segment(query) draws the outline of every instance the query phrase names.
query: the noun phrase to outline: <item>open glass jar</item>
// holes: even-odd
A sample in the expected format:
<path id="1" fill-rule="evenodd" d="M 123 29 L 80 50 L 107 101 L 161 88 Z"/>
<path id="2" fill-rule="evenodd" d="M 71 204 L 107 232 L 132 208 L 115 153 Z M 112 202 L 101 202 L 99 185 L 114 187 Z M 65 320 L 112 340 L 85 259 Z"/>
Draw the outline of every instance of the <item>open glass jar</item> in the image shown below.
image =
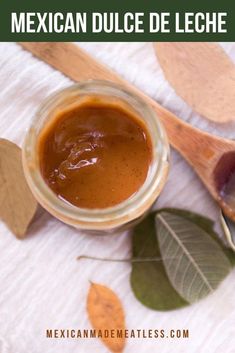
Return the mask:
<path id="1" fill-rule="evenodd" d="M 126 229 L 140 220 L 148 211 L 159 195 L 166 181 L 169 167 L 169 147 L 166 135 L 161 123 L 153 109 L 144 102 L 140 97 L 129 92 L 120 86 L 106 81 L 91 81 L 81 82 L 70 87 L 62 90 L 51 96 L 41 105 L 34 118 L 25 140 L 23 151 L 23 163 L 25 175 L 30 188 L 38 201 L 42 206 L 55 217 L 68 224 L 77 228 L 97 233 L 111 232 Z M 105 97 L 107 99 L 114 99 L 123 103 L 129 106 L 131 110 L 136 112 L 148 131 L 152 142 L 152 161 L 145 181 L 138 191 L 126 200 L 112 207 L 97 209 L 80 208 L 64 201 L 58 197 L 50 188 L 45 181 L 41 173 L 38 148 L 38 140 L 41 133 L 45 127 L 53 117 L 56 110 L 61 109 L 66 109 L 84 97 L 92 95 Z"/>

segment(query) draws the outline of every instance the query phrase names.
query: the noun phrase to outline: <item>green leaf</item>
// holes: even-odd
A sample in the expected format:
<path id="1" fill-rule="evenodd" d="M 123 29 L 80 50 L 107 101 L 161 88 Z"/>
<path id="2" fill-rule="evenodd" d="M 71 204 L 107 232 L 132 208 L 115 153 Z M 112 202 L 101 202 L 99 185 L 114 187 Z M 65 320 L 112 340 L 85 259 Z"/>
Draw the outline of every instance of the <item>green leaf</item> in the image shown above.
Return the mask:
<path id="1" fill-rule="evenodd" d="M 163 208 L 158 210 L 157 211 L 156 209 L 155 214 L 163 212 L 171 213 L 182 217 L 187 219 L 192 222 L 195 223 L 201 228 L 209 234 L 218 239 L 218 235 L 215 232 L 213 228 L 214 227 L 214 223 L 212 220 L 197 213 L 182 209 L 174 208 Z"/>
<path id="2" fill-rule="evenodd" d="M 183 217 L 195 223 L 206 232 L 218 243 L 225 254 L 229 259 L 232 265 L 235 266 L 235 255 L 234 251 L 227 247 L 222 241 L 214 230 L 213 228 L 214 226 L 214 222 L 210 219 L 199 214 L 186 210 L 174 208 L 163 208 L 156 211 L 155 212 L 156 214 L 160 212 L 166 212 L 178 215 Z M 235 236 L 235 223 L 234 223 L 226 217 L 221 212 L 221 216 L 224 217 L 225 221 L 227 222 L 232 234 Z M 222 217 L 221 219 L 221 224 L 222 222 Z M 223 228 L 223 223 L 222 226 Z"/>
<path id="3" fill-rule="evenodd" d="M 234 266 L 235 266 L 235 255 L 233 250 L 229 248 L 224 248 L 224 251 L 226 255 L 230 261 L 231 265 Z"/>
<path id="4" fill-rule="evenodd" d="M 168 277 L 172 285 L 179 294 L 188 302 L 192 303 L 204 297 L 217 288 L 220 283 L 229 272 L 231 268 L 230 262 L 219 244 L 203 228 L 207 228 L 209 224 L 208 220 L 204 221 L 200 227 L 195 222 L 197 218 L 195 214 L 186 219 L 183 215 L 182 211 L 168 211 L 164 210 L 156 213 L 156 218 L 157 234 L 160 250 Z"/>
<path id="5" fill-rule="evenodd" d="M 188 304 L 185 300 L 180 297 L 180 296 L 172 286 L 168 278 L 162 261 L 153 261 L 151 262 L 140 262 L 132 263 L 131 282 L 132 289 L 137 299 L 143 304 L 149 308 L 162 311 L 180 308 Z M 156 258 L 161 257 L 158 245 L 155 231 L 154 214 L 150 214 L 138 225 L 134 228 L 132 241 L 133 247 L 133 258 Z"/>

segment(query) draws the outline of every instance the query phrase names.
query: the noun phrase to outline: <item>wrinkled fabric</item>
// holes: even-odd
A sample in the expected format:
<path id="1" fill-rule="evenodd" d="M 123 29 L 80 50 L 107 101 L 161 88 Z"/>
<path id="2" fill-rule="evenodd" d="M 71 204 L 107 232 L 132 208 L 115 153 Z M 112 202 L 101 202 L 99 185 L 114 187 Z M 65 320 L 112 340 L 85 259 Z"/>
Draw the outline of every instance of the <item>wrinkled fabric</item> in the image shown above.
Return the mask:
<path id="1" fill-rule="evenodd" d="M 136 300 L 131 289 L 129 281 L 131 267 L 130 263 L 105 263 L 87 260 L 76 261 L 79 255 L 119 258 L 128 258 L 131 253 L 131 239 L 129 233 L 98 237 L 86 234 L 67 226 L 40 209 L 30 227 L 28 237 L 22 241 L 17 240 L 2 222 L 0 222 L 0 353 L 63 353 L 88 353 L 109 353 L 98 339 L 49 339 L 45 337 L 45 329 L 84 329 L 91 328 L 86 312 L 86 298 L 90 281 L 107 285 L 117 293 L 123 304 L 126 314 L 126 323 L 128 329 L 189 329 L 190 335 L 189 339 L 128 339 L 125 353 L 139 352 L 180 353 L 231 353 L 235 351 L 235 337 L 234 333 L 235 321 L 235 270 L 227 277 L 216 292 L 200 302 L 181 310 L 168 312 L 159 312 L 148 309 Z M 0 43 L 0 136 L 13 141 L 21 146 L 32 118 L 40 103 L 51 93 L 72 83 L 69 79 L 36 58 L 14 43 Z M 151 43 L 80 43 L 83 48 L 155 99 L 182 119 L 202 129 L 221 136 L 235 138 L 235 122 L 220 126 L 201 117 L 176 95 L 164 77 L 155 57 Z M 171 168 L 168 182 L 155 207 L 180 207 L 199 212 L 216 220 L 218 229 L 218 208 L 196 175 L 179 154 L 171 150 Z M 235 44 L 227 43 L 222 45 L 235 62 Z"/>

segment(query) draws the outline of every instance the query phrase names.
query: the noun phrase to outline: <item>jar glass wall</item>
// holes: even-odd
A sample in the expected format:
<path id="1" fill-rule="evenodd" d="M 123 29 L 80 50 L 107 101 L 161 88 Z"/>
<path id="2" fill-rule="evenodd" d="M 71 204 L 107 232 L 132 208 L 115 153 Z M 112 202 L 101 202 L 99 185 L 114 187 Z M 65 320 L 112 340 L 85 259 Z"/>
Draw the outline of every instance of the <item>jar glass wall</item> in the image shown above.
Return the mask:
<path id="1" fill-rule="evenodd" d="M 164 128 L 156 114 L 140 97 L 129 92 L 120 86 L 106 81 L 92 81 L 81 82 L 70 87 L 62 90 L 49 97 L 40 107 L 35 116 L 26 137 L 23 150 L 23 163 L 25 175 L 28 183 L 35 197 L 42 206 L 55 217 L 68 224 L 77 228 L 97 232 L 111 232 L 126 229 L 140 220 L 150 208 L 159 195 L 166 181 L 169 167 L 169 147 Z M 125 104 L 131 110 L 138 114 L 139 119 L 144 123 L 149 133 L 152 143 L 152 161 L 150 165 L 147 177 L 144 183 L 137 192 L 126 200 L 112 207 L 99 209 L 93 209 L 79 208 L 60 199 L 49 187 L 43 178 L 40 169 L 38 146 L 38 139 L 40 134 L 48 123 L 54 116 L 56 111 L 66 109 L 75 104 L 85 97 L 93 95 L 107 99 L 114 99 L 121 104 Z"/>

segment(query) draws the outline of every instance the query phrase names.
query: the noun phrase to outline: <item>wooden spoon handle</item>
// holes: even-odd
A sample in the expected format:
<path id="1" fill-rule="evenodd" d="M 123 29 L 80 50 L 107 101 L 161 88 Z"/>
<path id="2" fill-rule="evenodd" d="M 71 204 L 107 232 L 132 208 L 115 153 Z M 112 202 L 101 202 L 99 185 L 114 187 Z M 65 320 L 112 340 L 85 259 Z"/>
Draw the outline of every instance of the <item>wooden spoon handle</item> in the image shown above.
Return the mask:
<path id="1" fill-rule="evenodd" d="M 198 156 L 203 153 L 209 146 L 211 147 L 214 140 L 217 144 L 219 139 L 192 127 L 188 124 L 182 121 L 155 101 L 149 97 L 107 68 L 96 61 L 76 45 L 71 43 L 64 43 L 52 42 L 48 43 L 44 42 L 25 42 L 20 44 L 26 49 L 42 60 L 46 62 L 70 78 L 75 81 L 91 79 L 96 79 L 109 80 L 121 84 L 141 97 L 149 104 L 151 104 L 163 123 L 167 132 L 169 140 L 172 146 L 181 153 L 188 162 L 194 166 L 198 163 Z M 203 163 L 203 159 L 199 163 Z"/>

